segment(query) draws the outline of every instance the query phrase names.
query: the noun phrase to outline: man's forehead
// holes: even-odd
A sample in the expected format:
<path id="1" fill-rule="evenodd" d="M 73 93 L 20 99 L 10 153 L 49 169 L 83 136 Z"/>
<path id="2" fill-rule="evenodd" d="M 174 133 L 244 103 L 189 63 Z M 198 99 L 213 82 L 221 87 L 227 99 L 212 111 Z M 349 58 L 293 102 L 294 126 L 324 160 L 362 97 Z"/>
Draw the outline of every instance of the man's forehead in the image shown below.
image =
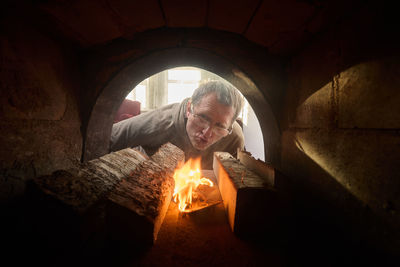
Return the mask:
<path id="1" fill-rule="evenodd" d="M 193 111 L 198 114 L 206 117 L 217 123 L 221 124 L 225 126 L 229 126 L 232 122 L 234 114 L 234 110 L 232 106 L 221 103 L 217 100 L 216 96 L 209 95 L 204 97 L 201 101 L 193 106 Z"/>
<path id="2" fill-rule="evenodd" d="M 229 107 L 233 108 L 233 106 L 232 105 L 228 105 L 219 101 L 216 92 L 210 92 L 201 97 L 201 98 L 197 103 L 193 103 L 193 106 L 196 107 L 201 107 L 211 105 L 218 106 L 226 108 L 230 108 Z"/>

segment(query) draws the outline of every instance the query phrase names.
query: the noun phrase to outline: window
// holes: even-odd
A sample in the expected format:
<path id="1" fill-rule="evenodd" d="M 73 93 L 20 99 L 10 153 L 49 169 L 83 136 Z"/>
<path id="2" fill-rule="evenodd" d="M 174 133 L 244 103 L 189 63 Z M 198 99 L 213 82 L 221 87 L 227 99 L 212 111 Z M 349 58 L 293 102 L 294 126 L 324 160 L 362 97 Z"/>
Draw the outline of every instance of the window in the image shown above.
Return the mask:
<path id="1" fill-rule="evenodd" d="M 140 102 L 141 104 L 141 108 L 146 109 L 147 107 L 146 103 L 147 103 L 146 99 L 147 99 L 146 95 L 148 86 L 148 80 L 150 79 L 145 79 L 145 80 L 138 84 L 126 97 L 126 99 L 135 100 Z"/>
<path id="2" fill-rule="evenodd" d="M 201 72 L 199 69 L 191 68 L 176 68 L 168 70 L 168 76 L 167 80 L 168 84 L 167 101 L 168 104 L 172 103 L 181 102 L 185 98 L 190 97 L 193 93 L 193 92 L 198 86 L 201 79 Z"/>
<path id="3" fill-rule="evenodd" d="M 141 102 L 141 107 L 142 111 L 154 109 L 167 104 L 176 103 L 180 102 L 184 99 L 190 97 L 201 82 L 208 80 L 217 80 L 222 78 L 212 73 L 205 70 L 193 67 L 178 67 L 158 73 L 146 79 L 137 85 L 126 97 L 128 99 L 135 100 Z M 244 124 L 247 124 L 247 114 L 248 104 L 245 99 L 245 105 L 239 116 L 242 120 Z"/>

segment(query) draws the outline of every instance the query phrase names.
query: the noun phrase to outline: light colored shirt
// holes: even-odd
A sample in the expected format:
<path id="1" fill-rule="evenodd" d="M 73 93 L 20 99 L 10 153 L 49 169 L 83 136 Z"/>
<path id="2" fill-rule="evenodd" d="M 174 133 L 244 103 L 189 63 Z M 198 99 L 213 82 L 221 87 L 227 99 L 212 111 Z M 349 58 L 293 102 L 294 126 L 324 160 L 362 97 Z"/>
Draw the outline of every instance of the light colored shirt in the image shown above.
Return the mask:
<path id="1" fill-rule="evenodd" d="M 170 104 L 155 110 L 143 113 L 139 115 L 119 122 L 113 125 L 110 146 L 110 151 L 115 151 L 130 147 L 134 147 L 139 146 L 143 147 L 147 154 L 151 155 L 155 153 L 161 145 L 168 142 L 172 143 L 184 151 L 185 155 L 185 159 L 202 157 L 202 169 L 212 169 L 213 156 L 213 152 L 218 151 L 228 152 L 233 155 L 237 153 L 237 148 L 244 149 L 244 138 L 242 130 L 237 121 L 233 125 L 233 129 L 232 133 L 221 139 L 203 151 L 198 150 L 193 147 L 186 132 L 186 124 L 187 120 L 186 113 L 186 105 L 189 99 L 186 99 L 180 103 Z"/>

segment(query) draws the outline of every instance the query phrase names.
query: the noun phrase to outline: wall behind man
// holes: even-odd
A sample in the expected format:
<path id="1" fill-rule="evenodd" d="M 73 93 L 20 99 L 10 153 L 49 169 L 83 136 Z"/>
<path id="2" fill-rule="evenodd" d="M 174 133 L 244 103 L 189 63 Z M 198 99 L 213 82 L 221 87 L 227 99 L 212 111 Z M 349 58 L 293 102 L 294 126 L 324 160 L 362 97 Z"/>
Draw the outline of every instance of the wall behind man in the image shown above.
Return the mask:
<path id="1" fill-rule="evenodd" d="M 305 216 L 320 217 L 338 225 L 355 235 L 362 233 L 363 238 L 377 246 L 397 252 L 399 248 L 400 202 L 400 155 L 399 151 L 400 137 L 400 64 L 395 33 L 395 17 L 390 11 L 390 7 L 370 4 L 352 17 L 347 18 L 332 27 L 329 31 L 322 35 L 292 60 L 288 68 L 289 82 L 285 107 L 285 114 L 282 125 L 282 170 L 292 178 L 294 192 L 298 194 L 299 211 Z"/>
<path id="2" fill-rule="evenodd" d="M 55 170 L 67 168 L 80 160 L 82 141 L 80 130 L 80 120 L 74 93 L 79 87 L 77 81 L 77 68 L 73 61 L 74 57 L 70 50 L 64 48 L 60 40 L 52 39 L 49 34 L 35 24 L 37 20 L 22 10 L 15 11 L 9 10 L 8 14 L 3 14 L 1 21 L 2 26 L 0 38 L 0 142 L 0 201 L 10 200 L 17 196 L 22 195 L 25 189 L 25 182 L 33 177 L 51 173 Z"/>

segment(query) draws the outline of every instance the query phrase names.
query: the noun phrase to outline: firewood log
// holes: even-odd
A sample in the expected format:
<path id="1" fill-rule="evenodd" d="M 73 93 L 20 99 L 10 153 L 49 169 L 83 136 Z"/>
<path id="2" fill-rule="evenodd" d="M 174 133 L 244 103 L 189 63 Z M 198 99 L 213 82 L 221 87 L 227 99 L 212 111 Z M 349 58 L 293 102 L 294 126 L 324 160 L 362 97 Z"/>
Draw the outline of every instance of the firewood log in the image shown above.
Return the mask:
<path id="1" fill-rule="evenodd" d="M 237 155 L 237 159 L 248 169 L 254 172 L 261 177 L 267 182 L 268 186 L 273 187 L 275 186 L 275 169 L 271 165 L 264 162 L 260 160 L 256 160 L 249 152 L 243 151 L 238 148 Z"/>
<path id="2" fill-rule="evenodd" d="M 169 143 L 162 146 L 152 157 L 153 160 L 144 161 L 107 196 L 107 208 L 106 213 L 109 232 L 114 239 L 128 241 L 130 240 L 144 244 L 151 244 L 157 239 L 157 235 L 168 208 L 174 189 L 174 182 L 173 175 L 175 168 L 184 161 L 184 153 L 178 148 Z"/>
<path id="3" fill-rule="evenodd" d="M 110 191 L 119 183 L 139 166 L 141 162 L 148 160 L 148 157 L 135 150 L 129 148 L 109 154 L 102 157 L 79 165 L 73 168 L 66 170 L 55 171 L 52 175 L 39 177 L 34 179 L 35 184 L 46 194 L 58 200 L 68 208 L 80 214 L 83 214 L 106 194 Z"/>
<path id="4" fill-rule="evenodd" d="M 227 152 L 214 152 L 213 168 L 215 173 L 229 223 L 233 232 L 242 236 L 247 236 L 256 235 L 270 231 L 276 221 L 276 210 L 279 209 L 277 191 L 273 188 L 268 180 L 260 176 L 248 169 L 236 159 Z"/>
<path id="5" fill-rule="evenodd" d="M 39 177 L 34 179 L 30 194 L 37 203 L 36 207 L 41 209 L 37 212 L 45 215 L 38 224 L 46 225 L 43 221 L 53 221 L 51 227 L 56 231 L 63 231 L 62 227 L 77 228 L 70 230 L 78 235 L 79 242 L 85 242 L 94 232 L 105 231 L 104 235 L 122 239 L 130 239 L 134 242 L 141 240 L 146 243 L 153 243 L 156 238 L 169 204 L 173 192 L 174 184 L 172 176 L 176 167 L 184 161 L 184 152 L 168 142 L 160 148 L 151 158 L 136 150 L 129 148 L 108 154 L 100 158 L 80 164 L 73 168 L 56 171 L 51 175 Z M 43 226 L 41 230 L 45 231 L 48 226 Z"/>

